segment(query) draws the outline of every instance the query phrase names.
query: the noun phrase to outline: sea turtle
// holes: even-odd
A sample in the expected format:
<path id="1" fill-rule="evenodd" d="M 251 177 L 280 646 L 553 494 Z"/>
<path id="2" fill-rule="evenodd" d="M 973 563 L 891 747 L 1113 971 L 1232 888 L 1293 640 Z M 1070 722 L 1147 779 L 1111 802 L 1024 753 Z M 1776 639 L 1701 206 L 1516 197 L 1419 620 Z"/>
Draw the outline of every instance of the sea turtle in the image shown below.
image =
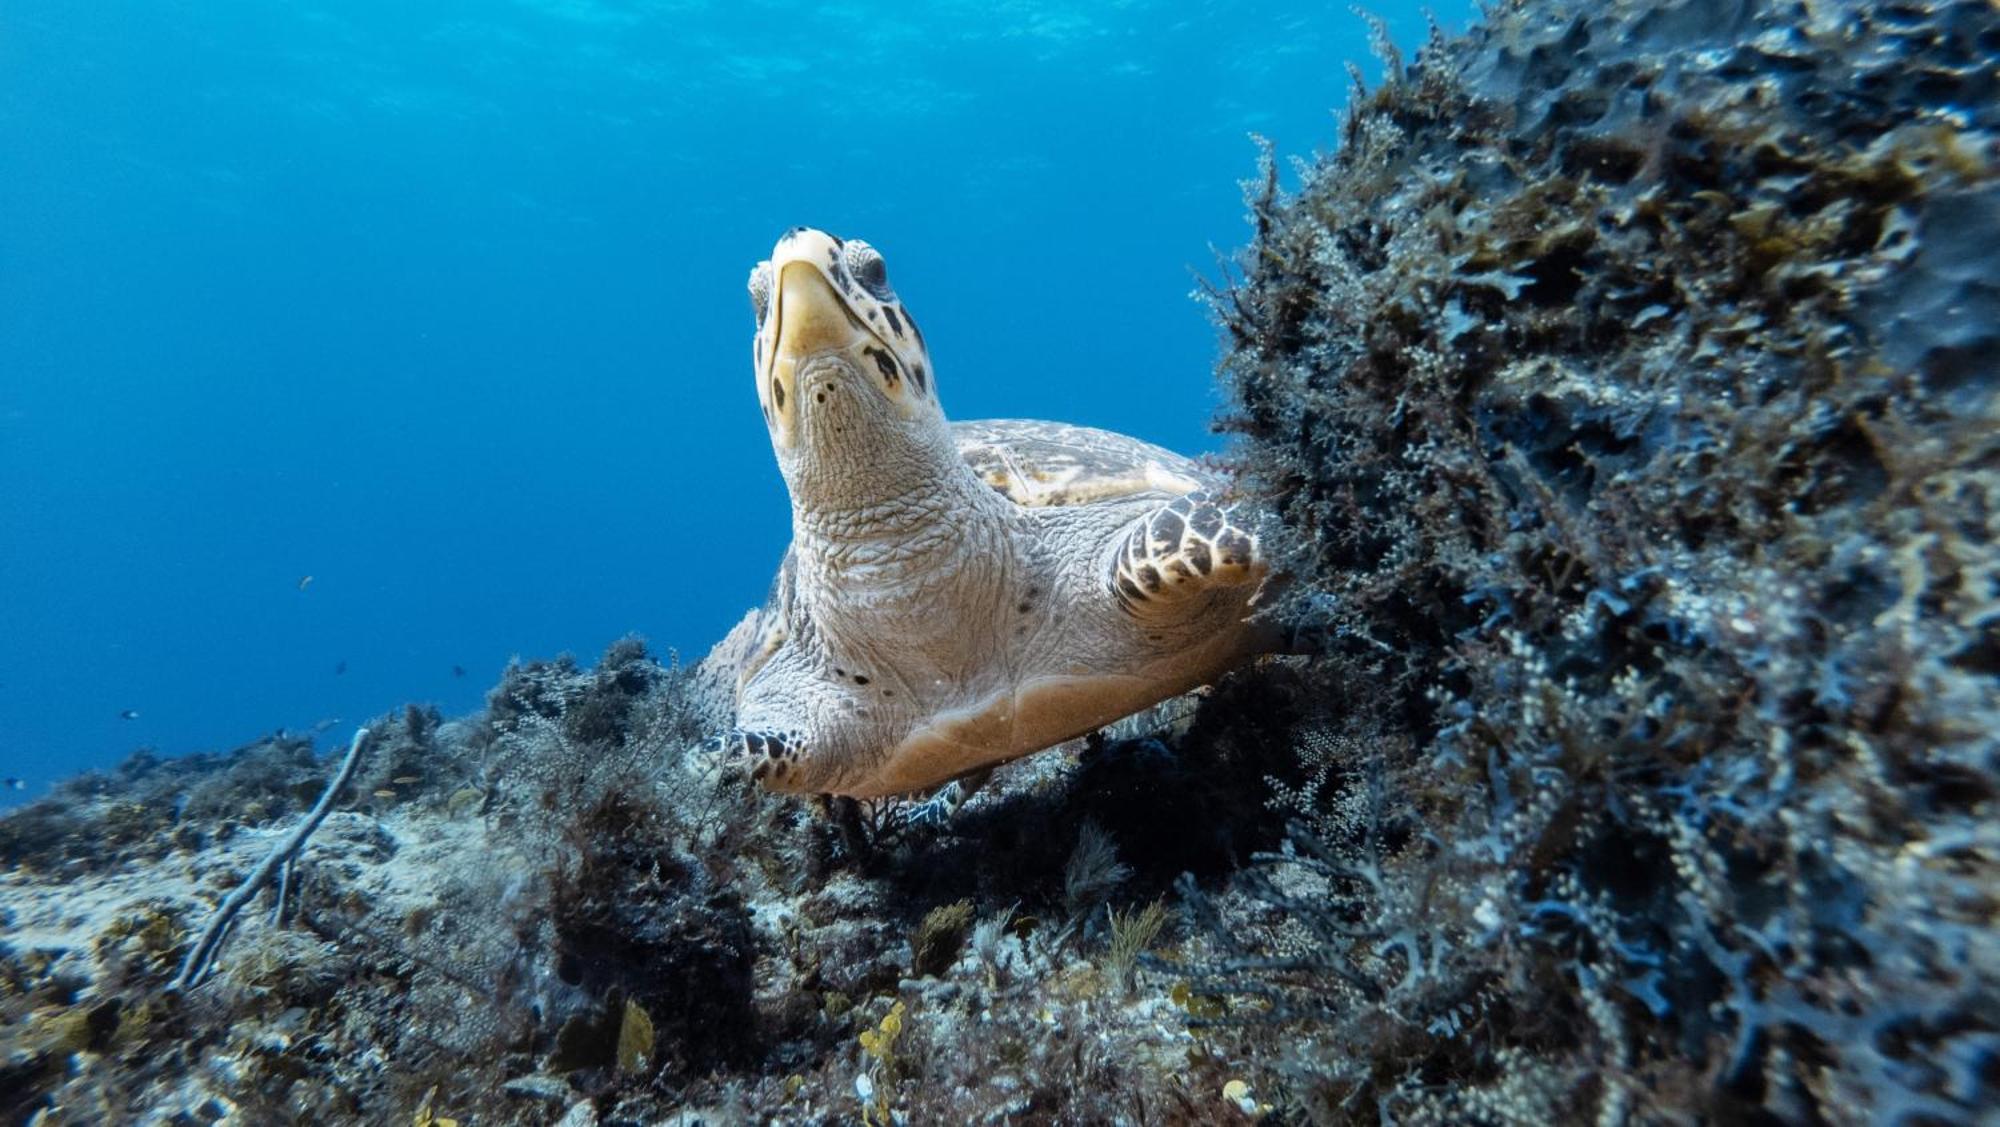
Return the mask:
<path id="1" fill-rule="evenodd" d="M 795 227 L 751 273 L 756 387 L 791 504 L 793 537 L 769 598 L 717 649 L 737 665 L 735 725 L 714 748 L 726 764 L 776 790 L 871 798 L 925 791 L 1067 740 L 1212 680 L 1266 646 L 1268 631 L 1248 618 L 1266 568 L 1257 537 L 1231 514 L 1214 473 L 1183 456 L 1122 434 L 1062 423 L 1016 420 L 948 423 L 923 335 L 889 285 L 884 257 L 866 243 Z"/>

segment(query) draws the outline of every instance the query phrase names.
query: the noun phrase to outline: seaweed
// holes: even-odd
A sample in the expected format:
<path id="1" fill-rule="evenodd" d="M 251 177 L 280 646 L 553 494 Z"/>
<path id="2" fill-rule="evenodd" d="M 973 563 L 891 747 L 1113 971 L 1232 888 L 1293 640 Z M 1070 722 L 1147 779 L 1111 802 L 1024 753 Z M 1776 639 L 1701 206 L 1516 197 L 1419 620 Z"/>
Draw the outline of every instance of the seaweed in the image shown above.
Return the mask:
<path id="1" fill-rule="evenodd" d="M 1272 508 L 1271 538 L 1291 579 L 1282 611 L 1319 643 L 1309 668 L 1327 706 L 1293 728 L 1312 785 L 1274 788 L 1289 833 L 1225 891 L 1183 886 L 1213 946 L 1181 969 L 1262 1062 L 1286 1106 L 1314 1118 L 1506 1121 L 1561 1116 L 1968 1120 L 1994 1098 L 1990 1060 L 2000 941 L 1981 905 L 2000 878 L 1991 831 L 2000 702 L 1986 665 L 1994 621 L 1995 369 L 1962 350 L 1995 345 L 2000 269 L 1980 248 L 2000 240 L 1993 75 L 1973 60 L 2000 32 L 1991 5 L 1682 3 L 1501 7 L 1463 40 L 1433 39 L 1416 63 L 1354 102 L 1339 149 L 1283 193 L 1272 168 L 1252 201 L 1258 238 L 1212 297 L 1230 346 L 1223 365 L 1247 488 Z"/>

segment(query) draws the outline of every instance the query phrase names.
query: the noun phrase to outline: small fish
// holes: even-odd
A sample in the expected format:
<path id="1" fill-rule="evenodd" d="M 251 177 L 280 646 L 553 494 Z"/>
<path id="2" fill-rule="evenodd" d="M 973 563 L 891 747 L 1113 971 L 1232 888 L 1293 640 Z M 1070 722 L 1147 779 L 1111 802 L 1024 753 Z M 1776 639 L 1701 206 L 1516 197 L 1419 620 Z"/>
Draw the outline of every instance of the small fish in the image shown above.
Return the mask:
<path id="1" fill-rule="evenodd" d="M 140 715 L 139 711 L 135 709 L 124 709 L 119 714 L 120 718 L 128 721 L 138 719 Z"/>
<path id="2" fill-rule="evenodd" d="M 6 788 L 12 790 L 25 790 L 27 786 L 26 782 L 20 778 L 12 777 L 8 777 L 3 781 Z"/>
<path id="3" fill-rule="evenodd" d="M 398 792 L 392 789 L 386 788 L 378 789 L 373 792 L 373 797 L 384 799 L 390 799 L 398 796 Z"/>
<path id="4" fill-rule="evenodd" d="M 297 589 L 302 592 L 310 586 L 314 579 L 314 575 L 308 574 L 301 577 L 297 583 Z"/>
<path id="5" fill-rule="evenodd" d="M 459 665 L 453 665 L 451 671 L 453 676 L 461 678 L 466 675 L 465 669 Z"/>
<path id="6" fill-rule="evenodd" d="M 334 669 L 335 676 L 343 675 L 347 672 L 348 664 L 345 659 L 338 661 Z"/>
<path id="7" fill-rule="evenodd" d="M 416 783 L 420 781 L 420 777 L 413 775 L 406 775 L 393 778 L 392 783 L 399 785 L 407 785 Z"/>
<path id="8" fill-rule="evenodd" d="M 327 718 L 317 722 L 312 726 L 311 731 L 315 735 L 320 734 L 332 728 L 340 722 L 340 718 Z"/>

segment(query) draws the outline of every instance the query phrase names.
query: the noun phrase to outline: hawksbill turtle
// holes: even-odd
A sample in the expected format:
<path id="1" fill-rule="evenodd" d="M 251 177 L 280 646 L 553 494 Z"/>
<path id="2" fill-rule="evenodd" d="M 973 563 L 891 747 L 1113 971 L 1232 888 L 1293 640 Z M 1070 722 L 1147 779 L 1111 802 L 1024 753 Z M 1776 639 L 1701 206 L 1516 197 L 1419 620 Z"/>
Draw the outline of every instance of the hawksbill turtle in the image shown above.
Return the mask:
<path id="1" fill-rule="evenodd" d="M 968 788 L 998 764 L 1051 747 L 1203 684 L 1269 646 L 1271 633 L 1250 614 L 1267 566 L 1256 535 L 1222 502 L 1217 476 L 1188 458 L 1125 435 L 1064 423 L 1018 420 L 947 422 L 922 332 L 890 286 L 883 256 L 866 243 L 801 227 L 787 232 L 748 280 L 757 325 L 752 353 L 758 396 L 791 504 L 793 538 L 765 606 L 751 613 L 716 651 L 737 670 L 734 727 L 712 747 L 730 773 L 745 773 L 772 790 L 865 798 L 915 793 L 964 779 Z"/>

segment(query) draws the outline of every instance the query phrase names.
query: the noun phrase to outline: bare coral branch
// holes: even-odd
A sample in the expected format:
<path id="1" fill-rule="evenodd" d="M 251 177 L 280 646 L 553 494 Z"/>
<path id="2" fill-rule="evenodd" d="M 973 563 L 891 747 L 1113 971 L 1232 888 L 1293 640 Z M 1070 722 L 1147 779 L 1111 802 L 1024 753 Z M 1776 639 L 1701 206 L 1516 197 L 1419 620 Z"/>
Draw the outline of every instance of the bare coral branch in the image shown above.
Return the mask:
<path id="1" fill-rule="evenodd" d="M 314 807 L 301 824 L 244 879 L 217 908 L 201 937 L 190 951 L 169 989 L 177 992 L 192 989 L 207 976 L 235 917 L 258 891 L 294 860 L 307 841 L 331 811 L 335 799 L 346 786 L 359 763 L 369 735 L 366 727 L 356 730 L 347 754 Z"/>

